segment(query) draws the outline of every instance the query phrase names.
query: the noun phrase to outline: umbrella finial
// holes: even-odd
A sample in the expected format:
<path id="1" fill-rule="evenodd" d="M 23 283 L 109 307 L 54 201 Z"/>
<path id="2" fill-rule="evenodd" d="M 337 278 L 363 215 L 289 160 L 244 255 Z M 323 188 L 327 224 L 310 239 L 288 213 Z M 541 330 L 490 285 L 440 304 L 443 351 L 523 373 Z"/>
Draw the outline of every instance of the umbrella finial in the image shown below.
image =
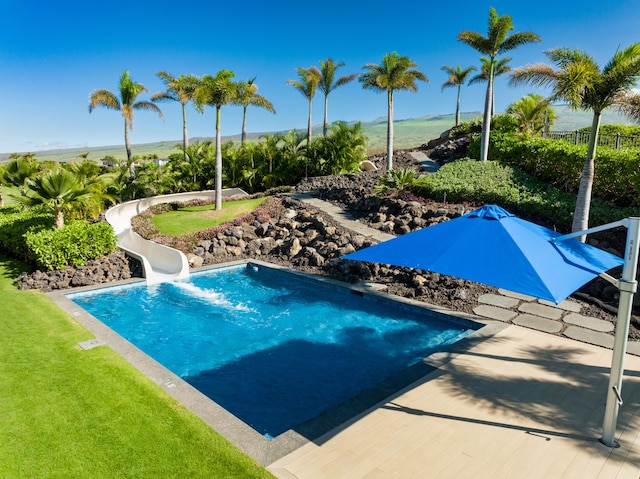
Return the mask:
<path id="1" fill-rule="evenodd" d="M 496 205 L 486 205 L 482 207 L 469 213 L 464 216 L 471 217 L 476 217 L 486 219 L 495 219 L 499 220 L 506 217 L 511 217 L 515 216 L 515 215 Z"/>

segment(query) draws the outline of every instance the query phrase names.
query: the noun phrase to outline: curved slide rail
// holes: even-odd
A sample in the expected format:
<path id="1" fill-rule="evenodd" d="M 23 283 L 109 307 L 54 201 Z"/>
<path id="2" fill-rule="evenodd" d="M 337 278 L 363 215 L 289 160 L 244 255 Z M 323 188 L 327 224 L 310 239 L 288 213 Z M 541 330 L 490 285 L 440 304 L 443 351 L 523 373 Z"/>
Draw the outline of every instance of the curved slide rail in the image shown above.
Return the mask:
<path id="1" fill-rule="evenodd" d="M 128 254 L 140 260 L 142 263 L 147 284 L 157 284 L 178 279 L 185 279 L 189 277 L 189 266 L 187 258 L 181 251 L 144 239 L 131 229 L 131 218 L 141 213 L 155 204 L 175 202 L 184 202 L 196 199 L 210 200 L 215 197 L 215 190 L 208 191 L 190 192 L 159 196 L 130 201 L 111 207 L 105 214 L 106 221 L 112 226 L 118 239 L 117 246 Z M 222 197 L 227 198 L 238 196 L 247 196 L 246 192 L 238 188 L 222 189 Z"/>

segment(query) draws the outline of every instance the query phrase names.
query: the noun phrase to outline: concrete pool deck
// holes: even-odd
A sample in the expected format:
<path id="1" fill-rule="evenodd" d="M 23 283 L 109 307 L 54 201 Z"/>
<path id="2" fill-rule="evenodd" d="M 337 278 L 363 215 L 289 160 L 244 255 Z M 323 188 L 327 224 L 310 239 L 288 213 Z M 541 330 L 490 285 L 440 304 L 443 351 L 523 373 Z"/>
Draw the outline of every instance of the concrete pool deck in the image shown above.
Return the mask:
<path id="1" fill-rule="evenodd" d="M 620 478 L 638 479 L 640 475 L 640 358 L 627 355 L 623 392 L 624 404 L 621 408 L 616 435 L 621 447 L 613 449 L 599 443 L 611 357 L 610 350 L 510 324 L 490 338 L 480 341 L 454 356 L 429 375 L 336 429 L 271 464 L 268 468 L 279 479 L 362 478 L 520 478 Z"/>

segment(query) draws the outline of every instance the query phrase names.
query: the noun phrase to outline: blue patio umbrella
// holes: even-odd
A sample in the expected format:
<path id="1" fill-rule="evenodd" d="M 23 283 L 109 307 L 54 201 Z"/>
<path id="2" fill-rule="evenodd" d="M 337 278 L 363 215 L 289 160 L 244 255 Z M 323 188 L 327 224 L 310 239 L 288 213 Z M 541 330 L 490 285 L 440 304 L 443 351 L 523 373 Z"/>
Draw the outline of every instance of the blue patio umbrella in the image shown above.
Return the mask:
<path id="1" fill-rule="evenodd" d="M 498 206 L 488 205 L 455 219 L 413 232 L 344 256 L 345 259 L 397 265 L 437 272 L 526 294 L 558 303 L 596 276 L 601 276 L 619 289 L 619 302 L 609 382 L 606 401 L 601 442 L 609 447 L 618 447 L 615 435 L 619 409 L 622 404 L 622 382 L 633 299 L 638 283 L 636 278 L 640 246 L 640 217 L 632 217 L 579 232 L 564 235 L 516 217 Z M 628 228 L 624 259 L 573 239 L 576 237 L 610 229 L 618 227 Z M 604 272 L 619 265 L 623 266 L 621 278 L 615 279 Z"/>
<path id="2" fill-rule="evenodd" d="M 623 259 L 575 239 L 553 242 L 560 234 L 542 226 L 523 220 L 495 205 L 488 205 L 457 218 L 416 231 L 344 256 L 343 259 L 389 264 L 436 272 L 493 286 L 559 303 L 584 284 L 606 271 L 623 264 Z"/>

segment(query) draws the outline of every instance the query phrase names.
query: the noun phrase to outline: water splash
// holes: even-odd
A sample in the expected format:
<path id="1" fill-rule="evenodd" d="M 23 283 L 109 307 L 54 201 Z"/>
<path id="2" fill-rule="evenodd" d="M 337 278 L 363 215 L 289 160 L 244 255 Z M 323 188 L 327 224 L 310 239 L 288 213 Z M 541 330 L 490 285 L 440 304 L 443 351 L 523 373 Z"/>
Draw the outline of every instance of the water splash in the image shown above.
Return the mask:
<path id="1" fill-rule="evenodd" d="M 173 286 L 180 290 L 191 297 L 229 310 L 247 312 L 254 312 L 256 310 L 241 302 L 235 303 L 231 301 L 223 294 L 211 289 L 199 287 L 191 283 L 185 282 L 173 282 Z"/>

